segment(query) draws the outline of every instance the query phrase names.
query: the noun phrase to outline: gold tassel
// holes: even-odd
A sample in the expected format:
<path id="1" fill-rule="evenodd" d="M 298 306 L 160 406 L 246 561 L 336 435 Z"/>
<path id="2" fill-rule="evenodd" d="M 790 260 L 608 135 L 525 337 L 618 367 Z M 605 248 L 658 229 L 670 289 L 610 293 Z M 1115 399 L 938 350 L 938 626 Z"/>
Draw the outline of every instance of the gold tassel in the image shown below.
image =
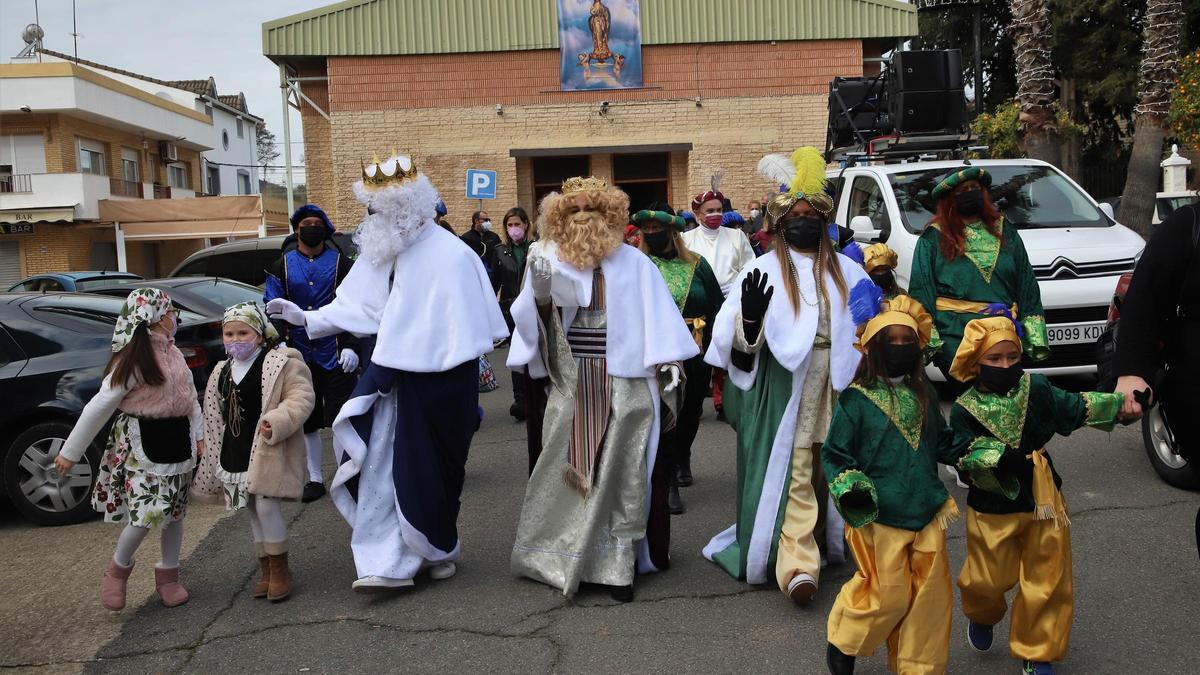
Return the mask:
<path id="1" fill-rule="evenodd" d="M 1034 465 L 1033 478 L 1033 493 L 1035 504 L 1035 520 L 1053 520 L 1056 530 L 1071 525 L 1067 514 L 1065 502 L 1060 491 L 1054 483 L 1053 473 L 1042 448 L 1030 455 Z"/>
<path id="2" fill-rule="evenodd" d="M 562 477 L 564 482 L 570 487 L 578 492 L 586 498 L 590 495 L 591 486 L 589 480 L 579 471 L 574 467 L 569 464 L 563 468 Z"/>
<path id="3" fill-rule="evenodd" d="M 938 512 L 935 517 L 941 530 L 946 531 L 950 524 L 957 521 L 960 518 L 961 514 L 953 497 L 949 497 Z"/>

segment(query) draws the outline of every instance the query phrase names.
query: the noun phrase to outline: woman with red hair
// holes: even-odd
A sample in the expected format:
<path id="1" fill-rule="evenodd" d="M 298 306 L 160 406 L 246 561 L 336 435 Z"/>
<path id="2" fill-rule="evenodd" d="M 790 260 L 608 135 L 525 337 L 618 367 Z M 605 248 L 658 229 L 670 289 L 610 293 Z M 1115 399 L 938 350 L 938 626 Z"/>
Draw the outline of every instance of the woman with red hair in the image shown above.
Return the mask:
<path id="1" fill-rule="evenodd" d="M 909 294 L 932 312 L 936 331 L 931 344 L 934 365 L 946 374 L 962 339 L 964 327 L 973 319 L 1008 312 L 1017 321 L 1023 332 L 1024 351 L 1035 361 L 1046 359 L 1049 353 L 1045 321 L 1039 288 L 1025 248 L 1015 227 L 1007 223 L 990 198 L 991 177 L 983 168 L 970 166 L 953 172 L 941 180 L 931 193 L 936 203 L 936 213 L 917 242 L 912 265 Z"/>

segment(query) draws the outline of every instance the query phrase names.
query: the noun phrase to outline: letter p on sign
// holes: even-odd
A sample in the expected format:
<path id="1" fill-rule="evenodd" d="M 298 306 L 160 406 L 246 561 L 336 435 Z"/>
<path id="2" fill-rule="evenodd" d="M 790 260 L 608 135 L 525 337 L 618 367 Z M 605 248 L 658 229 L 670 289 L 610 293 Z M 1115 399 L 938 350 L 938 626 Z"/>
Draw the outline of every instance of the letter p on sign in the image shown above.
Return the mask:
<path id="1" fill-rule="evenodd" d="M 468 169 L 466 175 L 466 199 L 496 199 L 496 172 L 489 170 Z"/>

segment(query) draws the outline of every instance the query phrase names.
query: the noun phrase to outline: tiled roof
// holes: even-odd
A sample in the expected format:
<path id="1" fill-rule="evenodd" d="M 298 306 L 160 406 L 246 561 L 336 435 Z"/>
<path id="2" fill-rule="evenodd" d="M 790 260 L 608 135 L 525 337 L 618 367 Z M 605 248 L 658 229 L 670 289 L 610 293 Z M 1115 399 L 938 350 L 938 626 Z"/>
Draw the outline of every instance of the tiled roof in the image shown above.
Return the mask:
<path id="1" fill-rule="evenodd" d="M 239 92 L 238 94 L 230 95 L 218 95 L 216 98 L 222 103 L 230 107 L 243 112 L 248 113 L 244 95 Z"/>
<path id="2" fill-rule="evenodd" d="M 176 80 L 167 82 L 170 86 L 192 92 L 198 95 L 206 95 L 216 97 L 217 93 L 214 79 L 210 77 L 206 79 L 192 80 Z"/>

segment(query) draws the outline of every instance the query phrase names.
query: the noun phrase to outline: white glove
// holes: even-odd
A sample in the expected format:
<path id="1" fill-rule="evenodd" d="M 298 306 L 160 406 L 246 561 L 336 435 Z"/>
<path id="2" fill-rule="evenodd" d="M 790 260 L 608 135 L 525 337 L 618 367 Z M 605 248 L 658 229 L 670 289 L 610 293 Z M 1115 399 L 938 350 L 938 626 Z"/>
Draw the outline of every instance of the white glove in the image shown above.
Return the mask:
<path id="1" fill-rule="evenodd" d="M 299 306 L 288 300 L 281 298 L 277 298 L 268 302 L 266 306 L 266 311 L 269 318 L 280 320 L 295 326 L 304 327 L 306 323 L 304 312 Z"/>
<path id="2" fill-rule="evenodd" d="M 344 373 L 350 373 L 354 371 L 358 368 L 360 362 L 357 354 L 351 348 L 343 348 L 340 353 L 338 362 Z"/>
<path id="3" fill-rule="evenodd" d="M 681 381 L 681 371 L 678 365 L 674 364 L 667 364 L 659 366 L 659 372 L 669 375 L 670 381 L 663 387 L 664 392 L 672 392 L 677 388 Z"/>
<path id="4" fill-rule="evenodd" d="M 531 283 L 535 300 L 542 304 L 551 298 L 551 292 L 553 273 L 552 266 L 546 258 L 538 256 L 531 261 Z"/>

